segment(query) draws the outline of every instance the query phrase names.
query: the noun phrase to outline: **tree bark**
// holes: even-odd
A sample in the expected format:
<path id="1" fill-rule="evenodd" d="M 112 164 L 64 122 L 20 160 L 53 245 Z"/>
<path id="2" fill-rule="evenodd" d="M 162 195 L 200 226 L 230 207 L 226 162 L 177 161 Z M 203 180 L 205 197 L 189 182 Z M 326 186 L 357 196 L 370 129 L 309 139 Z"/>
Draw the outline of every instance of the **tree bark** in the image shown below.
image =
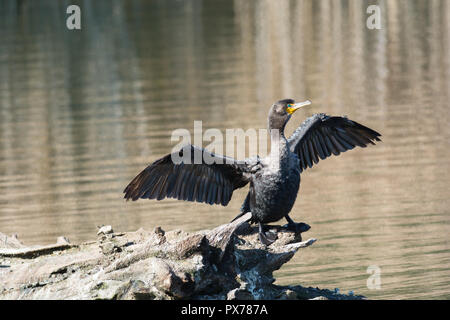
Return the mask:
<path id="1" fill-rule="evenodd" d="M 256 228 L 249 225 L 247 221 L 250 216 L 250 212 L 235 221 L 210 230 L 205 230 L 190 234 L 179 230 L 165 233 L 159 226 L 150 232 L 141 229 L 135 232 L 123 233 L 114 233 L 110 226 L 103 227 L 99 230 L 97 240 L 76 245 L 61 236 L 55 245 L 26 247 L 14 236 L 8 237 L 0 232 L 0 299 L 315 299 L 359 299 L 365 297 L 352 295 L 344 295 L 328 290 L 298 286 L 274 286 L 273 272 L 291 259 L 298 250 L 308 247 L 314 243 L 315 239 L 301 240 L 301 233 L 297 234 L 280 227 L 273 226 L 279 238 L 267 248 L 260 243 Z"/>

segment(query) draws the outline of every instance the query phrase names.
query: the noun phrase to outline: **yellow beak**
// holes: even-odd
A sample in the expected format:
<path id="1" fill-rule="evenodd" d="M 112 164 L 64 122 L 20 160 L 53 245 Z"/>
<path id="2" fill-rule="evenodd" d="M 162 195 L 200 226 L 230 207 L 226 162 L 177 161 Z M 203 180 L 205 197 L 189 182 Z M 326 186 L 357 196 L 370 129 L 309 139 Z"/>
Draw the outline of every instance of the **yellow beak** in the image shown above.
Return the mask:
<path id="1" fill-rule="evenodd" d="M 306 106 L 311 105 L 311 101 L 307 100 L 306 101 L 293 104 L 294 105 L 291 105 L 286 109 L 289 114 L 293 114 L 296 111 L 302 107 Z"/>

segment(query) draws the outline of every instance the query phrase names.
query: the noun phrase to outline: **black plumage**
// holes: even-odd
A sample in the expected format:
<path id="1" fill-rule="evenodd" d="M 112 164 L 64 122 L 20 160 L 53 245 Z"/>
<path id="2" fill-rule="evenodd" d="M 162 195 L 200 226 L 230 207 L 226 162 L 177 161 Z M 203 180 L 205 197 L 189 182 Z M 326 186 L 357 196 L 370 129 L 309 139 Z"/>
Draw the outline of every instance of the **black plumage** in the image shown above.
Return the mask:
<path id="1" fill-rule="evenodd" d="M 300 224 L 294 223 L 288 215 L 296 199 L 300 184 L 300 173 L 307 168 L 332 155 L 338 155 L 357 146 L 364 147 L 377 141 L 381 135 L 375 131 L 345 117 L 329 116 L 323 113 L 315 114 L 304 121 L 287 140 L 284 135 L 284 129 L 292 114 L 301 107 L 310 104 L 310 102 L 295 103 L 293 99 L 285 99 L 273 104 L 269 113 L 268 123 L 271 134 L 271 154 L 264 158 L 255 157 L 243 160 L 239 160 L 212 153 L 204 149 L 191 145 L 186 145 L 180 150 L 155 161 L 135 177 L 124 190 L 125 198 L 134 200 L 144 198 L 160 200 L 166 198 L 215 204 L 227 205 L 231 199 L 234 190 L 243 187 L 249 183 L 250 187 L 239 214 L 235 219 L 248 212 L 252 212 L 252 222 L 259 223 L 259 235 L 262 242 L 267 245 L 276 240 L 276 235 L 270 232 L 264 232 L 264 224 L 277 221 L 284 217 L 288 222 L 287 228 L 298 232 Z M 179 159 L 178 163 L 173 159 Z M 201 160 L 198 164 L 195 160 Z"/>
<path id="2" fill-rule="evenodd" d="M 234 189 L 242 187 L 248 183 L 248 179 L 243 176 L 243 174 L 247 168 L 245 161 L 238 161 L 231 158 L 213 154 L 204 149 L 191 145 L 187 145 L 177 152 L 179 158 L 182 158 L 186 152 L 190 152 L 190 163 L 182 163 L 175 164 L 172 159 L 173 154 L 169 154 L 155 161 L 135 177 L 124 190 L 126 199 L 136 200 L 140 198 L 145 199 L 154 199 L 161 200 L 164 198 L 174 198 L 180 200 L 203 202 L 210 204 L 220 204 L 226 206 L 230 200 Z M 194 158 L 196 153 L 201 155 L 197 157 L 202 160 L 202 164 L 194 164 Z M 212 164 L 208 164 L 204 162 L 205 155 L 212 158 Z"/>

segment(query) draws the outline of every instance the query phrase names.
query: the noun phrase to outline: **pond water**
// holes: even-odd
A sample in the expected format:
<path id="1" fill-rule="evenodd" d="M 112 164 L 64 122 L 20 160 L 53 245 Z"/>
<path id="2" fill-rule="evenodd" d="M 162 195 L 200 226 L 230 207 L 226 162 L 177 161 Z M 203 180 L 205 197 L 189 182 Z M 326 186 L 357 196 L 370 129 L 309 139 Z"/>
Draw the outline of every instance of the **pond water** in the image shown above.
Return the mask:
<path id="1" fill-rule="evenodd" d="M 276 274 L 278 284 L 299 284 L 354 292 L 375 299 L 417 299 L 450 298 L 450 111 L 450 1 L 377 1 L 381 14 L 381 29 L 369 30 L 366 25 L 368 1 L 245 1 L 75 1 L 82 9 L 82 29 L 70 31 L 66 28 L 66 1 L 0 1 L 0 207 L 0 233 L 17 233 L 24 244 L 48 244 L 62 234 L 75 243 L 94 239 L 98 225 L 109 224 L 117 231 L 132 231 L 160 226 L 165 230 L 180 229 L 195 231 L 226 223 L 236 215 L 248 189 L 236 190 L 228 207 L 206 205 L 173 200 L 125 202 L 121 191 L 133 177 L 149 163 L 170 152 L 175 143 L 171 141 L 172 131 L 178 128 L 193 129 L 194 120 L 202 121 L 203 129 L 266 128 L 269 105 L 281 98 L 310 99 L 314 104 L 295 113 L 287 128 L 288 135 L 308 116 L 320 112 L 348 117 L 381 132 L 383 143 L 330 158 L 303 172 L 300 193 L 291 214 L 294 220 L 307 222 L 313 228 L 304 236 L 318 238 L 317 243 L 297 255 Z M 378 269 L 381 282 L 379 289 L 368 286 L 368 268 Z"/>

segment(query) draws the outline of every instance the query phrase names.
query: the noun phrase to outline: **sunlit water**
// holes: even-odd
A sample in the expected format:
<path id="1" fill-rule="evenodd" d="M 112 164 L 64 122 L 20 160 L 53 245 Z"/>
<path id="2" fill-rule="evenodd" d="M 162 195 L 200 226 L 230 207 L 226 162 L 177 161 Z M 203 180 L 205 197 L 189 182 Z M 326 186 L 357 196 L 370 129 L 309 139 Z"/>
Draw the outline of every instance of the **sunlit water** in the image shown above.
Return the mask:
<path id="1" fill-rule="evenodd" d="M 313 100 L 312 106 L 295 114 L 286 130 L 290 133 L 309 115 L 319 112 L 347 116 L 380 132 L 382 143 L 325 160 L 303 173 L 300 194 L 291 214 L 294 220 L 307 222 L 313 228 L 304 236 L 318 238 L 317 243 L 303 251 L 276 273 L 277 283 L 324 287 L 363 294 L 373 299 L 450 298 L 450 131 L 449 127 L 450 57 L 450 1 L 380 1 L 382 30 L 366 29 L 367 1 L 99 1 L 79 2 L 82 9 L 82 31 L 68 31 L 65 26 L 67 1 L 0 1 L 0 231 L 7 234 L 17 233 L 26 244 L 52 244 L 57 236 L 65 235 L 74 243 L 95 238 L 96 226 L 110 223 L 117 232 L 160 226 L 166 230 L 178 228 L 191 231 L 214 227 L 227 222 L 237 214 L 247 190 L 237 190 L 227 208 L 172 200 L 124 202 L 121 191 L 131 179 L 150 162 L 172 150 L 171 132 L 179 127 L 192 130 L 194 120 L 203 120 L 203 129 L 214 128 L 265 128 L 268 109 L 273 101 L 288 97 Z M 381 288 L 373 291 L 367 287 L 369 265 L 380 268 Z"/>

